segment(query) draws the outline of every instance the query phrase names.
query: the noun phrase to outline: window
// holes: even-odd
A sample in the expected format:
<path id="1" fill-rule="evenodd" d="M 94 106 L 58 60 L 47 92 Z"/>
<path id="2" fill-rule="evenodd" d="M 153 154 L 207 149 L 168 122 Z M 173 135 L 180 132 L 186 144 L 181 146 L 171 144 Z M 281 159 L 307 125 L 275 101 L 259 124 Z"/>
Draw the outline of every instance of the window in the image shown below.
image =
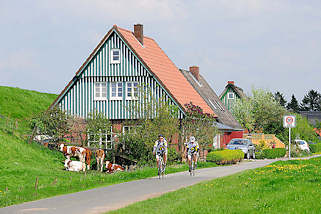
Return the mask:
<path id="1" fill-rule="evenodd" d="M 112 49 L 111 52 L 111 56 L 110 54 L 111 58 L 111 63 L 116 64 L 116 63 L 120 63 L 120 50 L 118 49 Z"/>
<path id="2" fill-rule="evenodd" d="M 94 89 L 94 99 L 97 100 L 106 100 L 107 98 L 107 87 L 106 83 L 101 82 L 97 82 L 96 84 L 95 82 Z"/>
<path id="3" fill-rule="evenodd" d="M 126 99 L 130 100 L 131 99 L 137 99 L 138 95 L 138 83 L 136 82 L 127 82 L 126 87 Z"/>
<path id="4" fill-rule="evenodd" d="M 234 93 L 230 93 L 232 92 L 228 93 L 228 99 L 234 99 Z"/>
<path id="5" fill-rule="evenodd" d="M 121 100 L 123 96 L 123 83 L 121 82 L 113 82 L 111 83 L 110 96 L 112 100 Z"/>
<path id="6" fill-rule="evenodd" d="M 135 133 L 135 127 L 133 126 L 123 126 L 123 134 L 126 134 Z"/>

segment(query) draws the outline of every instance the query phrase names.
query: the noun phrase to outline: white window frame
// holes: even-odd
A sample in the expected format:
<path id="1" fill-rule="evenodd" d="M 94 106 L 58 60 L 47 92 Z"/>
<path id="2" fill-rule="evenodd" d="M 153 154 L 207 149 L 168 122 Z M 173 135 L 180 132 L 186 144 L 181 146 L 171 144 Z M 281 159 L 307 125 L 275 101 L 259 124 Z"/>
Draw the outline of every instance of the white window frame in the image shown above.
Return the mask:
<path id="1" fill-rule="evenodd" d="M 95 82 L 94 85 L 94 100 L 107 100 L 107 83 L 105 82 Z M 99 96 L 97 96 L 97 93 L 99 93 Z M 99 88 L 99 92 L 97 91 Z M 104 88 L 104 92 L 103 90 Z"/>
<path id="2" fill-rule="evenodd" d="M 111 82 L 110 85 L 110 99 L 113 100 L 122 100 L 123 98 L 123 92 L 124 94 L 123 86 L 123 82 Z M 113 96 L 113 87 L 114 83 L 116 86 L 116 96 Z M 121 96 L 119 96 L 119 91 L 120 91 L 119 89 L 121 88 L 121 92 Z M 121 87 L 120 87 L 119 88 L 119 84 L 121 84 Z"/>
<path id="3" fill-rule="evenodd" d="M 135 127 L 133 126 L 123 126 L 123 131 L 122 129 L 123 134 L 126 134 L 125 128 L 126 129 L 127 127 L 127 134 L 132 133 L 131 132 L 131 128 L 132 129 Z"/>
<path id="4" fill-rule="evenodd" d="M 233 92 L 229 92 L 228 94 L 227 92 L 228 99 L 234 99 L 235 97 L 235 96 Z M 232 97 L 229 96 L 232 95 Z"/>
<path id="5" fill-rule="evenodd" d="M 110 64 L 120 64 L 121 53 L 120 49 L 111 49 L 110 52 Z M 114 57 L 114 52 L 117 51 L 119 52 L 119 56 L 118 60 L 115 60 Z"/>
<path id="6" fill-rule="evenodd" d="M 126 82 L 126 100 L 137 100 L 138 98 L 138 82 Z M 128 96 L 128 92 L 129 88 L 128 84 L 131 84 L 131 96 Z M 134 84 L 136 84 L 136 87 L 135 86 L 134 88 Z M 136 88 L 136 93 L 135 92 L 135 88 Z M 136 95 L 135 97 L 135 93 Z"/>

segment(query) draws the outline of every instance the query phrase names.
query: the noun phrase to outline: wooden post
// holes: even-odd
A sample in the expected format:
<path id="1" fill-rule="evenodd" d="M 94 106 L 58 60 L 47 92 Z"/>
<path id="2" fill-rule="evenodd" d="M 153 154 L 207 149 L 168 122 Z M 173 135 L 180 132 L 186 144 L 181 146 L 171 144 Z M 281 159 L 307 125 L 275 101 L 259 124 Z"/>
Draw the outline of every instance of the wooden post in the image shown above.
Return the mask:
<path id="1" fill-rule="evenodd" d="M 40 178 L 36 177 L 35 186 L 35 190 L 37 191 L 39 179 Z"/>
<path id="2" fill-rule="evenodd" d="M 35 127 L 34 127 L 31 137 L 29 139 L 28 143 L 30 144 L 32 141 L 36 133 L 37 128 Z"/>

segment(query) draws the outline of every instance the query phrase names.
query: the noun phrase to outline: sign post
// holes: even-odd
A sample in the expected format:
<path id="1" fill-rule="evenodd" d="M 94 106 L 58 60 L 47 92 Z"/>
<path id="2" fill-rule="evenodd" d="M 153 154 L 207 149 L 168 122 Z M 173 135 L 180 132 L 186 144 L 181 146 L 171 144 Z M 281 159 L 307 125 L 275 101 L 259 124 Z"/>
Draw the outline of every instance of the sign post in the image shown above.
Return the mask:
<path id="1" fill-rule="evenodd" d="M 283 124 L 284 128 L 289 128 L 289 143 L 288 147 L 289 155 L 289 160 L 291 157 L 291 128 L 294 128 L 296 125 L 296 117 L 292 115 L 288 115 L 283 117 Z"/>

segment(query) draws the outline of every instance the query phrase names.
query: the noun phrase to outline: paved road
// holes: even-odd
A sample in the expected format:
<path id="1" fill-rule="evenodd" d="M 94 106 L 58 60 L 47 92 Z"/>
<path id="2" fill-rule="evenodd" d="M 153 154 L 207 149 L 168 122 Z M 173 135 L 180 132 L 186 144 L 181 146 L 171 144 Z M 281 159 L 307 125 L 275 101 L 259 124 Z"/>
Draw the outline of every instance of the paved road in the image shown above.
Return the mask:
<path id="1" fill-rule="evenodd" d="M 89 190 L 55 197 L 25 203 L 11 206 L 0 209 L 1 214 L 50 214 L 60 214 L 64 213 L 73 214 L 96 214 L 120 208 L 135 202 L 141 201 L 156 196 L 204 181 L 233 174 L 241 171 L 265 166 L 277 160 L 254 160 L 256 161 L 245 162 L 235 165 L 201 169 L 197 170 L 195 177 L 189 176 L 189 172 L 183 172 L 167 175 L 165 179 L 151 178 L 123 183 Z"/>

